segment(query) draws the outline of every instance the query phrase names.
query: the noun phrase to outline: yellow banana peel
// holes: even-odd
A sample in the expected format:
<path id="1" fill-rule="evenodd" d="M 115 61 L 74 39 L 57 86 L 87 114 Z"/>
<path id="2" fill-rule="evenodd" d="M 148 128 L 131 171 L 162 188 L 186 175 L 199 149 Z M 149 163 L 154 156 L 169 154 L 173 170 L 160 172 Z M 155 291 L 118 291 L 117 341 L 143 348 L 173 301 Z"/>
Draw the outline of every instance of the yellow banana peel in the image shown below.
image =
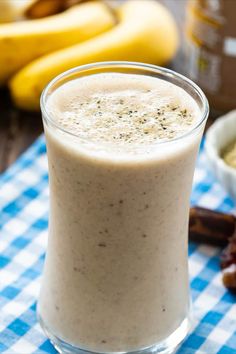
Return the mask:
<path id="1" fill-rule="evenodd" d="M 10 83 L 11 95 L 16 105 L 21 108 L 31 110 L 39 110 L 39 98 L 42 91 L 46 84 L 55 76 L 64 71 L 73 67 L 92 62 L 112 60 L 119 60 L 138 61 L 151 63 L 162 65 L 168 62 L 175 54 L 178 44 L 178 37 L 175 22 L 172 16 L 164 6 L 153 0 L 132 0 L 126 2 L 118 8 L 117 13 L 119 21 L 117 25 L 112 29 L 106 32 L 80 44 L 50 54 L 36 60 L 28 65 L 13 77 Z"/>
<path id="2" fill-rule="evenodd" d="M 115 20 L 114 16 L 106 5 L 99 1 L 94 1 L 75 6 L 62 13 L 41 19 L 18 22 L 6 24 L 0 24 L 0 83 L 4 83 L 18 70 L 36 58 L 50 52 L 79 43 L 103 32 L 109 29 L 113 26 Z"/>
<path id="3" fill-rule="evenodd" d="M 23 0 L 19 1 L 11 0 L 0 0 L 0 23 L 15 21 L 20 17 L 22 16 L 24 12 L 29 6 L 33 4 L 35 0 Z"/>

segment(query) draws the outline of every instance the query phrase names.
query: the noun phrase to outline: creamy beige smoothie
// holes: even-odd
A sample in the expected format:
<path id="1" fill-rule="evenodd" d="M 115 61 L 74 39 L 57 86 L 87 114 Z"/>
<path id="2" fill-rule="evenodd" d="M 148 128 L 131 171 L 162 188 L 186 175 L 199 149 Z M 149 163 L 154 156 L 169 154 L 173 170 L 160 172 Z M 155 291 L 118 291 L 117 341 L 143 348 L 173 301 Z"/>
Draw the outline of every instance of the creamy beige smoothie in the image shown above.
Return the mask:
<path id="1" fill-rule="evenodd" d="M 100 73 L 72 80 L 57 88 L 47 99 L 46 108 L 52 118 L 53 124 L 45 123 L 50 179 L 50 219 L 48 248 L 39 304 L 39 313 L 44 325 L 55 336 L 74 346 L 96 352 L 128 352 L 147 347 L 164 340 L 188 320 L 189 302 L 187 251 L 188 209 L 195 161 L 203 127 L 193 134 L 186 134 L 199 123 L 201 112 L 195 100 L 183 89 L 169 82 L 145 75 L 118 73 Z"/>

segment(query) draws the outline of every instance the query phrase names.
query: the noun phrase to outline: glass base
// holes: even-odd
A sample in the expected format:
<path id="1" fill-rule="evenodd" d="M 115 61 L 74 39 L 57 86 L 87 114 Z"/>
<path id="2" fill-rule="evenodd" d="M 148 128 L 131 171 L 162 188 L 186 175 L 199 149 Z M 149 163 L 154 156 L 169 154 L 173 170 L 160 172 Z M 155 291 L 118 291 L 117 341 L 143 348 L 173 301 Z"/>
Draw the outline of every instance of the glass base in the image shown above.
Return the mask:
<path id="1" fill-rule="evenodd" d="M 185 318 L 181 324 L 171 335 L 161 342 L 155 344 L 149 347 L 144 348 L 129 352 L 98 352 L 90 351 L 89 348 L 85 349 L 79 348 L 68 343 L 67 343 L 53 334 L 50 330 L 45 324 L 42 318 L 39 315 L 39 321 L 42 328 L 44 332 L 51 342 L 52 344 L 60 354 L 158 354 L 156 353 L 163 354 L 170 354 L 175 352 L 181 343 L 187 335 L 190 329 L 192 322 L 189 317 Z"/>

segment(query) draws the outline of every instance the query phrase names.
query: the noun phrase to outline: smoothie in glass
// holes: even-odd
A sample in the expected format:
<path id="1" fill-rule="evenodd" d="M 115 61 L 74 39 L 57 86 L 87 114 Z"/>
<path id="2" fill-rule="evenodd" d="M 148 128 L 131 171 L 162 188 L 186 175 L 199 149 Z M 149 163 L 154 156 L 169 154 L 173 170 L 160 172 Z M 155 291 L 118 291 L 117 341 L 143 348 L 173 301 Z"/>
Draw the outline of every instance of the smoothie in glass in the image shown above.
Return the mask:
<path id="1" fill-rule="evenodd" d="M 144 65 L 142 70 L 138 71 L 140 64 L 127 64 L 129 70 L 118 70 L 118 64 L 109 64 L 109 69 L 92 72 L 93 66 L 88 66 L 91 72 L 73 71 L 68 80 L 64 75 L 49 86 L 42 99 L 45 132 L 46 136 L 49 167 L 50 193 L 50 214 L 48 247 L 38 308 L 41 324 L 56 346 L 62 350 L 66 348 L 68 353 L 82 353 L 86 350 L 95 353 L 124 353 L 135 352 L 156 353 L 175 347 L 187 334 L 189 327 L 189 291 L 187 258 L 189 203 L 195 162 L 207 113 L 207 104 L 201 91 L 186 79 L 166 70 Z"/>

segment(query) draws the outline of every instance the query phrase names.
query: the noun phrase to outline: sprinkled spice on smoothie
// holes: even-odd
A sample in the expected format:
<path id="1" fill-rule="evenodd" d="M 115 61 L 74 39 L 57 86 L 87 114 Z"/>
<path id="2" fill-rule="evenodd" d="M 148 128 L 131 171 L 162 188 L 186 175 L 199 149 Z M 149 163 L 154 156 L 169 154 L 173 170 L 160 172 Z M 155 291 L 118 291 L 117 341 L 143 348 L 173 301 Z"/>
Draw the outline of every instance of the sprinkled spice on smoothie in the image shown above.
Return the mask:
<path id="1" fill-rule="evenodd" d="M 95 142 L 108 142 L 121 146 L 125 146 L 128 144 L 136 144 L 140 145 L 149 144 L 165 140 L 169 140 L 182 135 L 189 130 L 196 120 L 196 113 L 191 105 L 186 100 L 186 105 L 180 92 L 176 90 L 175 86 L 169 83 L 165 83 L 165 89 L 168 88 L 164 97 L 162 92 L 163 88 L 162 80 L 151 78 L 147 78 L 150 89 L 140 88 L 140 79 L 138 75 L 133 75 L 130 80 L 130 87 L 125 90 L 120 88 L 123 78 L 122 74 L 113 74 L 98 74 L 99 80 L 103 81 L 104 86 L 108 83 L 107 89 L 109 90 L 109 81 L 113 83 L 112 91 L 106 91 L 97 89 L 97 92 L 90 92 L 89 79 L 86 78 L 87 82 L 88 94 L 79 95 L 71 83 L 71 96 L 70 105 L 66 107 L 62 110 L 62 114 L 57 115 L 57 122 L 68 131 Z M 80 79 L 82 84 L 84 79 Z"/>

